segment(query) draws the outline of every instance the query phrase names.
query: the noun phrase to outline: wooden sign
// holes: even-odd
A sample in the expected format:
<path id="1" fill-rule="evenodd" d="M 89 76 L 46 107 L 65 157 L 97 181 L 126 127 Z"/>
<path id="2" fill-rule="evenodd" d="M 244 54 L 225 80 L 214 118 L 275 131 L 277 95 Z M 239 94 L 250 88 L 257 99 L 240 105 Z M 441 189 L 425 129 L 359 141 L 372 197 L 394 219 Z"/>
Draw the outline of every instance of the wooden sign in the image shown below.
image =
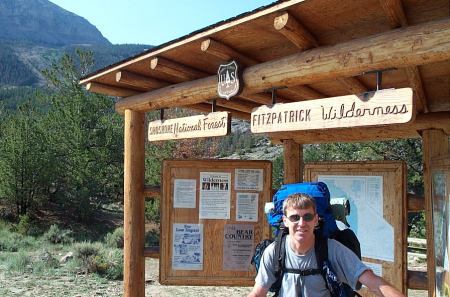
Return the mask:
<path id="1" fill-rule="evenodd" d="M 402 89 L 390 89 L 367 93 L 363 95 L 350 95 L 298 102 L 282 104 L 276 104 L 271 107 L 267 106 L 263 106 L 253 109 L 251 116 L 251 131 L 255 133 L 304 130 L 337 128 L 361 126 L 368 126 L 392 124 L 405 123 L 411 121 L 414 115 L 413 96 L 412 88 L 404 88 Z"/>
<path id="2" fill-rule="evenodd" d="M 230 62 L 231 63 L 220 65 L 218 69 L 218 83 L 217 88 L 218 96 L 221 98 L 229 99 L 234 96 L 241 92 L 243 83 L 239 71 L 239 67 L 235 60 Z"/>
<path id="3" fill-rule="evenodd" d="M 148 123 L 148 141 L 155 141 L 176 139 L 197 138 L 215 136 L 223 136 L 229 134 L 231 127 L 231 116 L 226 112 L 216 112 L 206 115 L 202 115 L 180 118 L 164 120 L 164 121 L 159 120 Z"/>

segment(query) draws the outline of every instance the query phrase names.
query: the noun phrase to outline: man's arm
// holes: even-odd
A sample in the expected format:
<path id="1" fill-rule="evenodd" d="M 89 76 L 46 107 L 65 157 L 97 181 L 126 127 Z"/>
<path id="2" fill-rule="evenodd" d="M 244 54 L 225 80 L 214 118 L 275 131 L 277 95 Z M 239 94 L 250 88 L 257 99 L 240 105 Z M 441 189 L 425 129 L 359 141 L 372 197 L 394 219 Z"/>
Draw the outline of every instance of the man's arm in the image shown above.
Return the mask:
<path id="1" fill-rule="evenodd" d="M 265 297 L 267 295 L 268 291 L 268 289 L 264 288 L 261 286 L 257 284 L 255 284 L 252 290 L 248 295 L 247 297 Z"/>
<path id="2" fill-rule="evenodd" d="M 370 270 L 365 270 L 359 278 L 359 282 L 367 287 L 374 293 L 379 296 L 390 297 L 404 297 L 404 295 L 394 287 L 382 278 L 376 275 Z"/>

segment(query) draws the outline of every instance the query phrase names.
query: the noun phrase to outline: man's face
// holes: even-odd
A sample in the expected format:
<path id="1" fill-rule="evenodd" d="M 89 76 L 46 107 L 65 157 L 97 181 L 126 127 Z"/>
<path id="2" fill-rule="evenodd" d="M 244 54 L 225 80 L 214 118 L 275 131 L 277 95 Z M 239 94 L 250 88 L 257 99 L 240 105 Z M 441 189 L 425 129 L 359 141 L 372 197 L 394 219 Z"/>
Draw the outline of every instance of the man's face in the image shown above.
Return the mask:
<path id="1" fill-rule="evenodd" d="M 288 208 L 286 212 L 286 216 L 283 217 L 284 225 L 289 228 L 289 233 L 295 241 L 301 242 L 313 238 L 314 229 L 318 222 L 318 216 L 315 212 L 313 208 L 304 209 Z"/>

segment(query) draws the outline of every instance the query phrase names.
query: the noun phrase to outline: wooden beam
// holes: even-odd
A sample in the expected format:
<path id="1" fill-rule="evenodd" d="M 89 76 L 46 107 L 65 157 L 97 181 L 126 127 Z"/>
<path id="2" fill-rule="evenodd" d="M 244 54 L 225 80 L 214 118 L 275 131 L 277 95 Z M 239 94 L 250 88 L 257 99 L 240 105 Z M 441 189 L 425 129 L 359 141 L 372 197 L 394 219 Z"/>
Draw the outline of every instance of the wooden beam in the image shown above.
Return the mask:
<path id="1" fill-rule="evenodd" d="M 204 72 L 200 71 L 179 63 L 160 57 L 156 57 L 151 60 L 150 65 L 151 69 L 185 80 L 192 80 L 207 76 L 209 75 Z"/>
<path id="2" fill-rule="evenodd" d="M 408 23 L 402 4 L 401 0 L 379 0 L 383 10 L 390 24 L 391 28 L 403 27 L 407 27 Z M 420 72 L 417 66 L 405 67 L 405 71 L 410 85 L 413 89 L 417 100 L 417 111 L 428 113 L 429 111 L 427 104 L 426 96 L 424 91 L 421 77 Z"/>
<path id="3" fill-rule="evenodd" d="M 144 250 L 144 257 L 159 259 L 160 255 L 160 247 L 158 246 L 152 246 L 148 247 L 145 247 Z"/>
<path id="4" fill-rule="evenodd" d="M 305 50 L 314 47 L 318 47 L 319 43 L 313 35 L 297 20 L 291 15 L 287 12 L 286 12 L 279 16 L 274 19 L 274 25 L 275 29 L 289 40 L 301 50 Z M 363 93 L 367 91 L 367 89 L 360 81 L 355 78 L 349 77 L 351 78 L 338 78 L 338 81 L 345 86 L 346 90 L 351 94 L 359 94 Z"/>
<path id="5" fill-rule="evenodd" d="M 280 89 L 279 91 L 280 95 L 284 96 L 287 94 L 291 94 L 295 96 L 298 96 L 305 100 L 316 99 L 322 98 L 326 98 L 327 96 L 320 92 L 315 90 L 308 86 L 304 85 L 300 86 L 298 86 L 290 87 L 286 89 Z"/>
<path id="6" fill-rule="evenodd" d="M 292 16 L 287 12 L 286 12 L 274 18 L 274 27 L 278 32 L 284 36 L 290 41 L 297 47 L 301 50 L 305 50 L 314 47 L 318 47 L 319 44 L 315 37 L 299 22 Z"/>
<path id="7" fill-rule="evenodd" d="M 135 87 L 147 90 L 150 89 L 154 89 L 163 87 L 169 85 L 168 83 L 152 78 L 126 71 L 118 71 L 116 74 L 116 82 L 123 84 L 128 86 Z"/>
<path id="8" fill-rule="evenodd" d="M 368 90 L 357 78 L 353 77 L 346 77 L 344 78 L 337 78 L 337 81 L 344 86 L 347 91 L 351 94 L 361 94 L 367 92 Z"/>
<path id="9" fill-rule="evenodd" d="M 255 107 L 257 107 L 258 106 L 249 102 L 245 102 L 241 100 L 228 100 L 220 98 L 216 98 L 217 105 L 228 108 L 243 112 L 250 114 Z"/>
<path id="10" fill-rule="evenodd" d="M 407 194 L 407 198 L 408 212 L 415 212 L 424 211 L 425 209 L 425 199 L 423 196 L 419 196 L 411 194 Z"/>
<path id="11" fill-rule="evenodd" d="M 94 82 L 91 82 L 86 85 L 86 90 L 93 93 L 105 94 L 107 95 L 119 97 L 126 97 L 136 95 L 141 93 L 143 93 L 138 91 L 125 88 L 122 88 L 108 85 Z"/>
<path id="12" fill-rule="evenodd" d="M 241 63 L 247 66 L 258 64 L 258 61 L 251 58 L 224 44 L 214 40 L 214 39 L 209 38 L 204 40 L 201 44 L 201 50 L 206 53 L 216 57 L 223 61 L 227 61 L 233 59 L 235 59 Z"/>
<path id="13" fill-rule="evenodd" d="M 351 77 L 368 71 L 393 67 L 404 67 L 432 63 L 450 59 L 450 19 L 436 21 L 404 29 L 398 29 L 383 34 L 350 41 L 333 46 L 314 49 L 256 65 L 248 67 L 244 70 L 243 76 L 244 82 L 244 90 L 245 94 L 260 93 L 274 86 L 293 86 L 307 84 L 319 81 L 334 79 L 338 77 Z M 116 103 L 116 110 L 120 112 L 127 108 L 135 110 L 146 111 L 154 109 L 190 105 L 205 101 L 217 97 L 217 79 L 215 75 L 192 81 L 185 82 L 127 98 Z"/>
<path id="14" fill-rule="evenodd" d="M 248 92 L 244 92 L 237 96 L 246 100 L 250 101 L 264 105 L 271 105 L 272 103 L 272 98 L 271 94 L 265 93 L 261 93 L 249 94 Z M 288 103 L 293 101 L 288 100 L 283 97 L 280 97 L 278 95 L 276 101 L 279 103 Z"/>
<path id="15" fill-rule="evenodd" d="M 280 143 L 285 139 L 293 139 L 300 143 L 312 143 L 347 142 L 385 140 L 403 138 L 416 138 L 420 137 L 419 131 L 427 129 L 440 129 L 450 136 L 450 119 L 447 112 L 439 112 L 437 113 L 419 114 L 414 121 L 404 124 L 399 124 L 383 126 L 369 127 L 357 127 L 337 129 L 319 130 L 310 130 L 287 132 L 266 133 L 266 134 L 274 143 Z"/>
<path id="16" fill-rule="evenodd" d="M 225 107 L 219 106 L 217 106 L 216 111 L 223 111 L 230 112 L 233 118 L 237 118 L 248 121 L 250 120 L 250 114 L 248 113 L 238 111 L 230 109 Z M 212 112 L 212 105 L 208 103 L 200 103 L 195 105 L 185 106 L 185 107 L 196 111 L 205 112 L 209 113 Z"/>
<path id="17" fill-rule="evenodd" d="M 391 28 L 395 28 L 401 26 L 407 26 L 408 24 L 405 13 L 404 12 L 401 0 L 379 0 L 380 4 L 381 5 L 384 12 L 391 27 Z"/>
<path id="18" fill-rule="evenodd" d="M 419 112 L 423 112 L 428 113 L 429 111 L 427 104 L 427 101 L 424 90 L 421 77 L 419 70 L 419 68 L 415 66 L 411 66 L 413 67 L 406 67 L 405 70 L 409 83 L 410 87 L 413 89 L 415 96 L 417 105 L 417 109 Z"/>
<path id="19" fill-rule="evenodd" d="M 124 132 L 124 274 L 123 278 L 124 294 L 125 297 L 145 297 L 145 269 L 144 246 L 145 223 L 144 212 L 144 158 L 144 144 L 145 134 L 144 130 L 145 114 L 126 109 L 125 113 Z"/>
<path id="20" fill-rule="evenodd" d="M 160 197 L 161 195 L 161 190 L 159 186 L 158 187 L 154 186 L 145 186 L 144 189 L 144 193 L 143 191 L 144 197 L 152 198 L 150 197 Z"/>
<path id="21" fill-rule="evenodd" d="M 304 168 L 303 159 L 303 145 L 299 144 L 292 140 L 287 139 L 283 141 L 283 145 L 284 149 L 283 151 L 284 157 L 284 184 L 302 182 L 303 180 L 303 166 Z"/>
<path id="22" fill-rule="evenodd" d="M 426 237 L 428 245 L 427 246 L 427 260 L 428 282 L 428 296 L 431 297 L 435 295 L 436 269 L 434 244 L 434 225 L 432 213 L 433 213 L 432 177 L 431 166 L 432 159 L 449 154 L 449 140 L 448 135 L 439 130 L 430 129 L 422 131 L 423 169 L 424 188 L 425 200 L 425 207 Z"/>
<path id="23" fill-rule="evenodd" d="M 428 282 L 427 273 L 423 271 L 419 271 L 409 270 L 407 272 L 407 285 L 408 289 L 417 290 L 427 290 L 428 288 Z"/>

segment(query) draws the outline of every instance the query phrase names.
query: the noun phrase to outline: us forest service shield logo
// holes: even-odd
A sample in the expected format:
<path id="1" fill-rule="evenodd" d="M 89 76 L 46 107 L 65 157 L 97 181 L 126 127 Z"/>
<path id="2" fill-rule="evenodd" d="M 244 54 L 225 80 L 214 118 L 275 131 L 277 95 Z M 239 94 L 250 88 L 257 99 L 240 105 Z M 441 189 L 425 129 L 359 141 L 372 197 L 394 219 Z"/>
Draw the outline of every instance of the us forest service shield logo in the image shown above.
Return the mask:
<path id="1" fill-rule="evenodd" d="M 227 99 L 227 100 L 241 92 L 242 86 L 243 85 L 240 76 L 238 64 L 234 61 L 232 61 L 228 64 L 220 65 L 218 69 L 218 84 L 217 89 L 219 97 Z"/>

